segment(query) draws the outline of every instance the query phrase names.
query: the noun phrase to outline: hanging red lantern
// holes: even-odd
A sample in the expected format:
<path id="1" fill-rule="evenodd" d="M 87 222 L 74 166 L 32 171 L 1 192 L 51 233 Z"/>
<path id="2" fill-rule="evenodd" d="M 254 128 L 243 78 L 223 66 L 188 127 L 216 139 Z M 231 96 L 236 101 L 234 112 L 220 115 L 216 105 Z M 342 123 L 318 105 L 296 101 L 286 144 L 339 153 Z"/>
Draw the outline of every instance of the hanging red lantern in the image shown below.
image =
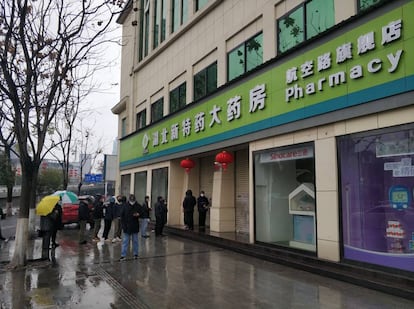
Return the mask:
<path id="1" fill-rule="evenodd" d="M 225 151 L 221 151 L 223 152 L 218 153 L 215 158 L 215 161 L 219 163 L 223 169 L 225 171 L 226 171 L 228 164 L 232 163 L 233 161 L 233 156 L 229 153 Z"/>
<path id="2" fill-rule="evenodd" d="M 186 173 L 189 173 L 191 169 L 195 166 L 195 162 L 192 160 L 188 158 L 184 159 L 183 159 L 180 164 L 181 167 L 185 168 Z"/>

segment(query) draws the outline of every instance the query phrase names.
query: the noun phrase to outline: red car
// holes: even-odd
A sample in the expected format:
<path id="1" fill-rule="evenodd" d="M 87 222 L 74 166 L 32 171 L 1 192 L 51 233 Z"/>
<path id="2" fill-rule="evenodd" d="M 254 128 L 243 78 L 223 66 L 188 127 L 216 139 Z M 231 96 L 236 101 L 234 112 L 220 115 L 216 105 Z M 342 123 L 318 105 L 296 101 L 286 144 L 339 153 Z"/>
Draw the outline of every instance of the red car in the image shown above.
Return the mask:
<path id="1" fill-rule="evenodd" d="M 62 207 L 62 221 L 63 225 L 68 224 L 74 223 L 78 223 L 79 222 L 78 215 L 79 204 L 77 203 L 75 204 L 63 204 Z M 93 200 L 92 198 L 88 200 L 88 206 L 91 212 L 92 212 L 93 208 Z M 87 201 L 88 197 L 80 196 L 78 199 Z M 92 218 L 91 216 L 91 220 L 89 223 L 93 222 Z"/>

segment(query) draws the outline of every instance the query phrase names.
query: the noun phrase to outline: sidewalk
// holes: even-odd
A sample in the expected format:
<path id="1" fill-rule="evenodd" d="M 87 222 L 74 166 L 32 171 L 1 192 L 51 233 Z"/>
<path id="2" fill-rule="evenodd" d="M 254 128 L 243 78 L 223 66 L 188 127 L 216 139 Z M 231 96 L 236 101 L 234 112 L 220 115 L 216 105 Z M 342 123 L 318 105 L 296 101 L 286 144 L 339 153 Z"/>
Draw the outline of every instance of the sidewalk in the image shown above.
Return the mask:
<path id="1" fill-rule="evenodd" d="M 91 242 L 82 246 L 78 244 L 77 229 L 66 229 L 58 233 L 59 246 L 56 250 L 56 263 L 40 261 L 32 261 L 21 271 L 8 271 L 4 259 L 13 255 L 14 240 L 1 244 L 0 283 L 0 308 L 100 308 L 242 308 L 388 308 L 414 308 L 414 302 L 404 299 L 292 268 L 243 255 L 217 247 L 174 236 L 156 237 L 151 232 L 151 237 L 146 239 L 140 238 L 140 255 L 138 260 L 131 259 L 131 254 L 126 261 L 119 262 L 120 252 L 120 243 Z M 33 251 L 32 257 L 40 257 L 40 239 L 35 239 L 31 247 Z"/>

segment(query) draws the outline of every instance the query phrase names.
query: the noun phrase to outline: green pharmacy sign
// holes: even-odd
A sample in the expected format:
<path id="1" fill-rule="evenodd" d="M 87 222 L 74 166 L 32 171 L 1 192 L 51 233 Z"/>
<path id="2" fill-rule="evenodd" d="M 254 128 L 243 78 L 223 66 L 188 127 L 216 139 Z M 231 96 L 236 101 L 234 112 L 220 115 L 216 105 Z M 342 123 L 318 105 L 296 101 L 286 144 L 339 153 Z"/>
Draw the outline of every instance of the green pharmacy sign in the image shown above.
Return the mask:
<path id="1" fill-rule="evenodd" d="M 124 168 L 150 160 L 212 144 L 291 122 L 365 103 L 382 98 L 414 90 L 414 20 L 412 16 L 414 9 L 414 1 L 370 21 L 288 61 L 263 68 L 263 72 L 249 78 L 243 83 L 230 87 L 203 103 L 191 105 L 179 113 L 121 140 L 120 157 L 120 167 Z"/>

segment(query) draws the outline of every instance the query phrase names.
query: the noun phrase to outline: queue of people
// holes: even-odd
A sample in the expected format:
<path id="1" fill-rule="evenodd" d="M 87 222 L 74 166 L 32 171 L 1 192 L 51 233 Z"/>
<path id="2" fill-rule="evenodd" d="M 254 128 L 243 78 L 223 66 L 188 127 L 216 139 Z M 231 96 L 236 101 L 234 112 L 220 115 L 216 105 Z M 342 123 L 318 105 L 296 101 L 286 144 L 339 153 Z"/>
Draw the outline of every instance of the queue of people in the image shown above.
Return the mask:
<path id="1" fill-rule="evenodd" d="M 78 213 L 79 221 L 79 244 L 83 245 L 88 243 L 88 237 L 86 229 L 88 222 L 91 226 L 91 230 L 93 230 L 92 241 L 110 241 L 114 242 L 121 241 L 121 254 L 120 261 L 125 260 L 132 242 L 132 252 L 134 258 L 138 258 L 139 245 L 138 234 L 140 233 L 142 238 L 149 238 L 148 227 L 152 210 L 149 196 L 146 196 L 142 204 L 138 203 L 134 194 L 130 194 L 128 199 L 124 196 L 110 197 L 106 203 L 104 197 L 98 194 L 95 198 L 89 197 L 80 200 Z M 199 231 L 203 231 L 205 227 L 206 215 L 209 208 L 209 199 L 205 196 L 205 192 L 201 191 L 198 197 L 194 197 L 191 190 L 187 190 L 183 202 L 183 208 L 185 229 L 194 230 L 194 209 L 197 205 L 199 216 Z M 57 231 L 62 228 L 62 212 L 61 201 L 59 201 L 50 215 L 41 217 L 41 228 L 43 240 L 43 250 L 42 257 L 46 259 L 49 255 L 50 243 L 53 249 L 60 245 L 56 241 Z M 168 210 L 166 201 L 162 196 L 158 196 L 157 200 L 154 204 L 155 228 L 155 237 L 164 237 L 163 230 L 166 223 Z M 102 226 L 102 220 L 104 220 L 102 238 L 98 237 Z M 110 230 L 113 229 L 113 239 L 109 238 Z"/>

